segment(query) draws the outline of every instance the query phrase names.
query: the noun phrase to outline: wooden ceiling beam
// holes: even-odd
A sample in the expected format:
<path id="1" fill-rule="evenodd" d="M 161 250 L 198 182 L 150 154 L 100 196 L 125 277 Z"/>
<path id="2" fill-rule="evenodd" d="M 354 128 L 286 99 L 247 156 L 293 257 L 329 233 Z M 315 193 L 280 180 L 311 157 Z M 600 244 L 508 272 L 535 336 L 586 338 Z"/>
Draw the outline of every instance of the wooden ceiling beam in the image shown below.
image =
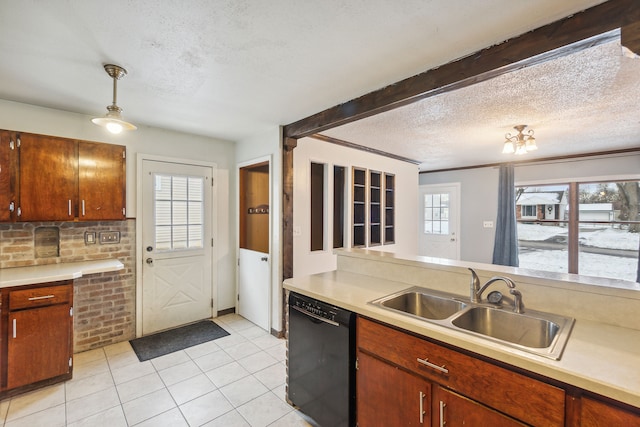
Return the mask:
<path id="1" fill-rule="evenodd" d="M 287 125 L 283 129 L 283 137 L 300 138 L 402 106 L 432 96 L 464 87 L 519 68 L 529 66 L 572 53 L 605 41 L 603 34 L 621 28 L 626 33 L 633 50 L 637 53 L 638 33 L 636 25 L 640 20 L 640 2 L 636 0 L 611 0 L 591 8 L 457 60 L 427 71 Z"/>
<path id="2" fill-rule="evenodd" d="M 622 27 L 621 32 L 621 42 L 622 46 L 626 48 L 634 54 L 640 56 L 640 21 L 638 21 Z"/>

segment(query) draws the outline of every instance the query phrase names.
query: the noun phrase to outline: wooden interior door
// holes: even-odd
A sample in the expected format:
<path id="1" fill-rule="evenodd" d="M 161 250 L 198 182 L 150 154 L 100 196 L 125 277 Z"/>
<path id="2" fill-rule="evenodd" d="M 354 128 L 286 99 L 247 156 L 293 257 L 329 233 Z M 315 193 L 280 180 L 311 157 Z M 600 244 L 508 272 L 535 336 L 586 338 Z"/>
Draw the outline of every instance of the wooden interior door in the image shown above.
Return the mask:
<path id="1" fill-rule="evenodd" d="M 11 312 L 9 316 L 8 355 L 7 389 L 10 389 L 65 374 L 70 371 L 71 343 L 71 323 L 70 306 L 65 304 Z"/>
<path id="2" fill-rule="evenodd" d="M 77 210 L 77 143 L 73 140 L 62 138 L 24 133 L 20 135 L 21 143 L 19 150 L 20 174 L 19 179 L 21 216 L 17 219 L 24 221 L 70 220 L 75 218 Z"/>
<path id="3" fill-rule="evenodd" d="M 126 188 L 125 179 L 126 161 L 125 157 L 126 147 L 118 145 L 95 143 L 80 141 L 78 145 L 78 170 L 79 212 L 78 219 L 83 220 L 121 220 L 125 218 Z"/>

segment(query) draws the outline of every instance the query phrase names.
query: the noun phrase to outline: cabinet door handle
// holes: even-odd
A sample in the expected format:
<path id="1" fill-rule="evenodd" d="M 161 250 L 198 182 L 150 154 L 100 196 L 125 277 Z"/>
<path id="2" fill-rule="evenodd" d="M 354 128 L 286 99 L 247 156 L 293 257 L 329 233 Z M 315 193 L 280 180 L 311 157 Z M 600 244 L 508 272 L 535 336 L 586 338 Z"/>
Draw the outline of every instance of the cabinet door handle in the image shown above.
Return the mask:
<path id="1" fill-rule="evenodd" d="M 30 301 L 34 301 L 46 299 L 50 299 L 55 297 L 55 295 L 44 295 L 46 296 L 31 297 L 27 299 Z"/>
<path id="2" fill-rule="evenodd" d="M 419 358 L 416 359 L 419 363 L 434 369 L 440 372 L 447 374 L 449 373 L 449 370 L 445 368 L 445 365 L 439 366 L 430 362 L 428 362 L 428 358 L 423 359 Z"/>
<path id="3" fill-rule="evenodd" d="M 420 424 L 424 424 L 424 417 L 425 413 L 424 408 L 424 400 L 426 396 L 421 390 L 419 393 L 419 409 L 420 413 L 419 416 Z"/>
<path id="4" fill-rule="evenodd" d="M 85 200 L 83 199 L 81 204 L 82 206 L 82 216 L 85 216 Z"/>
<path id="5" fill-rule="evenodd" d="M 17 334 L 16 325 L 16 321 L 15 317 L 12 321 L 13 326 L 13 330 L 12 335 L 15 340 Z"/>
<path id="6" fill-rule="evenodd" d="M 68 202 L 68 215 L 71 216 L 72 214 L 71 209 L 72 211 L 71 204 L 71 199 L 69 199 Z"/>
<path id="7" fill-rule="evenodd" d="M 444 419 L 444 410 L 446 406 L 446 404 L 441 400 L 440 399 L 439 406 L 439 425 L 440 427 L 444 427 L 446 423 Z"/>

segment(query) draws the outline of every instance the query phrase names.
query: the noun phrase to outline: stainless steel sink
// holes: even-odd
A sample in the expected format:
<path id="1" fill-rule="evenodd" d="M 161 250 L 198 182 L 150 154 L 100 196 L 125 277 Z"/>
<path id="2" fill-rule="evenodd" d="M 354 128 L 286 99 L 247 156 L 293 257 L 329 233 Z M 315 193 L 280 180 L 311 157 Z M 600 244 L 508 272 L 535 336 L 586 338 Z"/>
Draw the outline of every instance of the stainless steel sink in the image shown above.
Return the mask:
<path id="1" fill-rule="evenodd" d="M 555 322 L 537 317 L 531 317 L 525 314 L 518 314 L 504 310 L 485 307 L 474 307 L 453 319 L 452 324 L 457 327 L 480 334 L 488 336 L 515 344 L 533 348 L 549 348 L 561 327 Z"/>
<path id="2" fill-rule="evenodd" d="M 419 287 L 414 287 L 371 301 L 370 304 L 422 320 L 489 340 L 501 346 L 534 354 L 557 360 L 561 357 L 575 319 L 527 309 L 522 313 L 514 313 L 509 306 L 498 306 L 482 303 L 474 303 L 467 299 L 456 295 Z"/>
<path id="3" fill-rule="evenodd" d="M 459 300 L 454 299 L 452 295 L 440 293 L 433 291 L 426 292 L 421 288 L 412 288 L 399 293 L 393 294 L 372 302 L 383 307 L 422 318 L 436 320 L 445 319 L 458 312 L 467 305 Z"/>

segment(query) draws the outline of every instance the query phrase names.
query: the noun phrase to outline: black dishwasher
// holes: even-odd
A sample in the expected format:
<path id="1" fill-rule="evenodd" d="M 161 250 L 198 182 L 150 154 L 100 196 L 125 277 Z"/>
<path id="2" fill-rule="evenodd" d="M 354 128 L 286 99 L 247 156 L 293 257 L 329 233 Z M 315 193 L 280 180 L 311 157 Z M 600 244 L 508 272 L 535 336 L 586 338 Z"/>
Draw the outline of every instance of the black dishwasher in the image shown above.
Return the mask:
<path id="1" fill-rule="evenodd" d="M 355 425 L 355 314 L 351 312 L 305 296 L 291 292 L 289 297 L 288 390 L 289 400 L 318 425 L 324 427 L 347 427 Z"/>

